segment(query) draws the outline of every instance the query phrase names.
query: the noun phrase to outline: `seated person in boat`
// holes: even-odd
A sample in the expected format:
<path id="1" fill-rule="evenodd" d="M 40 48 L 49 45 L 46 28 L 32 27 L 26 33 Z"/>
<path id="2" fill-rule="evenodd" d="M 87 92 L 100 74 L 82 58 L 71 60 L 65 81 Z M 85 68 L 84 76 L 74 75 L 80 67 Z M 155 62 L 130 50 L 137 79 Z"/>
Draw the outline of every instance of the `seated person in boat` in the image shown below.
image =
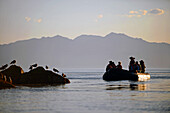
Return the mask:
<path id="1" fill-rule="evenodd" d="M 134 57 L 130 57 L 129 70 L 131 72 L 136 72 L 135 69 L 135 59 L 134 61 L 135 58 Z"/>
<path id="2" fill-rule="evenodd" d="M 109 61 L 109 63 L 106 68 L 106 72 L 107 71 L 112 68 L 116 68 L 116 66 L 114 62 L 113 61 Z"/>
<path id="3" fill-rule="evenodd" d="M 138 60 L 137 62 L 136 60 L 135 67 L 136 72 L 140 72 L 141 67 L 139 63 L 138 64 Z"/>
<path id="4" fill-rule="evenodd" d="M 140 61 L 141 69 L 141 73 L 145 73 L 145 69 L 146 67 L 143 60 Z"/>
<path id="5" fill-rule="evenodd" d="M 122 68 L 121 62 L 118 62 L 117 68 L 119 69 L 123 69 Z"/>

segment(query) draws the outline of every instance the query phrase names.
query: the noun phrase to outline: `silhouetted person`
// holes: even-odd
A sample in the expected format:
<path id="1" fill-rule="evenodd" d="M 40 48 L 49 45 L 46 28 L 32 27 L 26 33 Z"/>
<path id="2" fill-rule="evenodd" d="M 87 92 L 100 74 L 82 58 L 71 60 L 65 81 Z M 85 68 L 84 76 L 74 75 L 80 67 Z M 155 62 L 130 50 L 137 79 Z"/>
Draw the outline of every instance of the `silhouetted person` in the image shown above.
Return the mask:
<path id="1" fill-rule="evenodd" d="M 118 62 L 117 68 L 119 69 L 123 69 L 122 68 L 121 62 Z"/>
<path id="2" fill-rule="evenodd" d="M 58 73 L 59 71 L 55 68 L 53 68 L 53 71 Z"/>
<path id="3" fill-rule="evenodd" d="M 139 65 L 138 61 L 136 61 L 135 66 L 135 70 L 138 72 L 140 72 L 140 63 Z"/>
<path id="4" fill-rule="evenodd" d="M 9 64 L 15 64 L 16 62 L 16 60 L 14 60 Z"/>
<path id="5" fill-rule="evenodd" d="M 145 73 L 145 69 L 146 67 L 143 60 L 140 61 L 141 69 L 141 73 Z"/>
<path id="6" fill-rule="evenodd" d="M 134 72 L 135 70 L 135 59 L 134 61 L 135 58 L 134 57 L 130 57 L 129 70 L 130 72 Z"/>
<path id="7" fill-rule="evenodd" d="M 106 71 L 107 71 L 112 68 L 116 68 L 116 66 L 114 62 L 110 61 L 109 60 L 109 63 L 106 67 Z"/>
<path id="8" fill-rule="evenodd" d="M 45 68 L 48 69 L 48 68 L 47 64 Z"/>
<path id="9" fill-rule="evenodd" d="M 111 66 L 114 68 L 116 68 L 116 66 L 114 62 L 111 62 Z"/>
<path id="10" fill-rule="evenodd" d="M 8 64 L 3 65 L 1 68 L 0 66 L 0 70 L 3 70 L 7 68 L 8 66 Z"/>

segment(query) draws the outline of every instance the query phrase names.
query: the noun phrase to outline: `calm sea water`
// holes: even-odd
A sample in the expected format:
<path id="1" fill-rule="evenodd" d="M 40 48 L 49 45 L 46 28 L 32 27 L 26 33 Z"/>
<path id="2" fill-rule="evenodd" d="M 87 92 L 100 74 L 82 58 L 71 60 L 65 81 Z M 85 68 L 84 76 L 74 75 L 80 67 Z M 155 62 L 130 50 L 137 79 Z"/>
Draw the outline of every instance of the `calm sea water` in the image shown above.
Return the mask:
<path id="1" fill-rule="evenodd" d="M 72 83 L 64 85 L 56 86 L 34 87 L 25 87 L 21 86 L 13 89 L 0 90 L 0 113 L 6 113 L 10 112 L 13 113 L 17 112 L 26 113 L 48 113 L 46 112 L 53 113 L 111 113 L 116 112 L 114 113 L 120 112 L 124 113 L 149 112 L 153 113 L 158 112 L 170 112 L 170 69 L 151 69 L 147 70 L 151 75 L 151 80 L 143 82 L 121 81 L 117 81 L 107 82 L 102 79 L 103 72 L 95 71 L 97 72 L 85 72 L 87 71 L 79 72 L 66 72 L 66 74 Z"/>

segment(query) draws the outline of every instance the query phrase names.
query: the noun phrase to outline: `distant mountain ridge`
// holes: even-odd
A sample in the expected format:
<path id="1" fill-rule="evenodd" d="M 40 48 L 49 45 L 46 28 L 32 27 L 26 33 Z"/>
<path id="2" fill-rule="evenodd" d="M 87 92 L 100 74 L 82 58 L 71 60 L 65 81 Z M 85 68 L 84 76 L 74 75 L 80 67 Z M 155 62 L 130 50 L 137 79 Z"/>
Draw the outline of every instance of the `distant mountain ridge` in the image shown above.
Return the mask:
<path id="1" fill-rule="evenodd" d="M 170 68 L 170 44 L 164 43 L 151 43 L 144 40 L 140 38 L 134 38 L 123 34 L 113 33 L 113 32 L 103 37 L 95 35 L 81 35 L 74 39 L 73 40 L 66 37 L 63 37 L 59 35 L 52 37 L 43 37 L 39 39 L 33 39 L 18 41 L 14 43 L 0 45 L 0 65 L 4 64 L 14 59 L 15 59 L 19 62 L 17 63 L 23 65 L 24 68 L 28 68 L 30 64 L 37 63 L 41 65 L 48 65 L 52 67 L 56 66 L 60 68 L 105 68 L 109 60 L 113 60 L 117 64 L 118 61 L 122 61 L 123 67 L 127 68 L 129 61 L 129 56 L 134 56 L 138 61 L 142 59 L 145 61 L 147 67 L 154 68 Z"/>

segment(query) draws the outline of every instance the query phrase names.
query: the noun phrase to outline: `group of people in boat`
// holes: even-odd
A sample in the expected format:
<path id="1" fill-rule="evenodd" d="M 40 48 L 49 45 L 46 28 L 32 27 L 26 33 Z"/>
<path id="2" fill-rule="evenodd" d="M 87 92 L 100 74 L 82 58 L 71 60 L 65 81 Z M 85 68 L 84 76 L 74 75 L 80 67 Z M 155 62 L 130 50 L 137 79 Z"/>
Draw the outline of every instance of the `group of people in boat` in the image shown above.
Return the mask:
<path id="1" fill-rule="evenodd" d="M 131 72 L 136 72 L 145 73 L 145 69 L 146 67 L 143 60 L 140 60 L 140 65 L 137 60 L 135 63 L 135 58 L 134 57 L 130 57 L 129 70 Z"/>
<path id="2" fill-rule="evenodd" d="M 145 69 L 146 67 L 143 60 L 140 60 L 140 65 L 137 60 L 136 62 L 134 57 L 130 57 L 129 59 L 130 59 L 129 67 L 129 71 L 132 72 L 136 72 L 134 73 L 138 72 L 141 73 L 145 73 Z M 119 61 L 117 67 L 113 61 L 109 61 L 109 63 L 106 67 L 106 71 L 107 71 L 112 68 L 122 69 L 121 61 L 120 63 Z"/>
<path id="3" fill-rule="evenodd" d="M 109 61 L 109 63 L 106 68 L 106 72 L 107 71 L 112 68 L 122 69 L 121 61 L 120 63 L 119 61 L 117 67 L 113 61 Z"/>

